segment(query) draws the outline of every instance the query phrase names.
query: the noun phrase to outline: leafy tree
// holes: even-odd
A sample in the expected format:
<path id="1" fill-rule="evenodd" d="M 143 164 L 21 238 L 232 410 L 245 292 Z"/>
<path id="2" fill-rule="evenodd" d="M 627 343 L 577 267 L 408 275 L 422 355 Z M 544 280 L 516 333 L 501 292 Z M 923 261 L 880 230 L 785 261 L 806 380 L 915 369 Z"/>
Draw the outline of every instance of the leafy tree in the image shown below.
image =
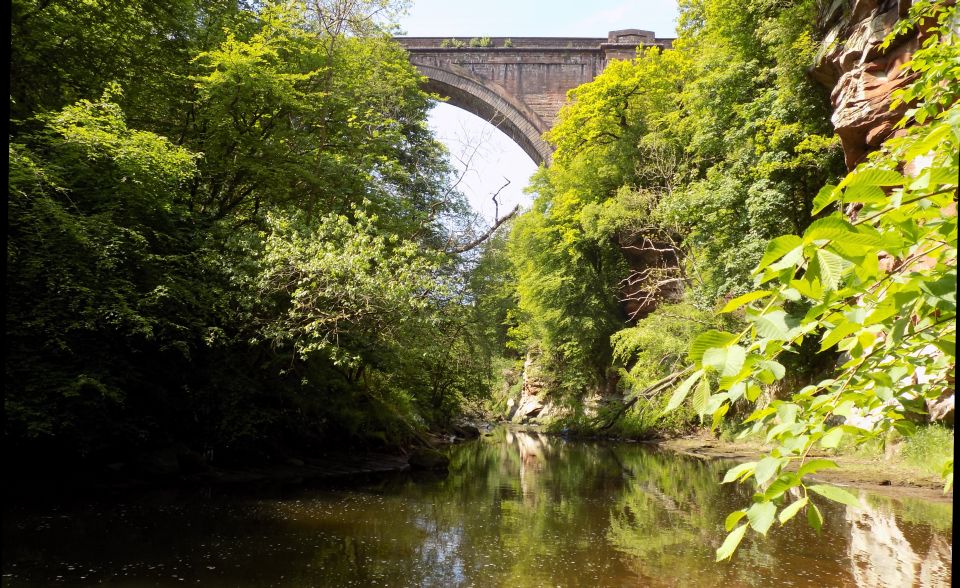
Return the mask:
<path id="1" fill-rule="evenodd" d="M 392 26 L 382 18 L 404 5 L 391 2 L 139 3 L 15 2 L 12 109 L 7 328 L 13 350 L 5 365 L 5 434 L 25 462 L 38 452 L 70 462 L 135 461 L 138 453 L 178 443 L 215 454 L 221 463 L 319 447 L 335 436 L 357 443 L 397 443 L 451 417 L 467 399 L 482 393 L 489 370 L 470 296 L 468 265 L 447 250 L 466 221 L 466 203 L 451 185 L 445 154 L 424 123 L 430 102 L 403 50 L 384 35 Z"/>
<path id="2" fill-rule="evenodd" d="M 840 153 L 830 127 L 828 100 L 804 72 L 816 46 L 813 34 L 816 3 L 808 0 L 784 3 L 701 0 L 681 3 L 681 33 L 671 50 L 643 49 L 633 61 L 613 61 L 594 81 L 575 89 L 547 138 L 557 146 L 552 166 L 540 172 L 531 188 L 538 194 L 533 209 L 515 223 L 511 245 L 517 278 L 521 329 L 529 347 L 541 347 L 549 361 L 566 370 L 560 380 L 574 383 L 571 389 L 602 388 L 612 382 L 610 336 L 653 310 L 657 301 L 677 301 L 682 296 L 704 311 L 724 297 L 741 293 L 750 287 L 750 270 L 761 256 L 765 242 L 787 230 L 802 230 L 808 222 L 813 193 L 841 170 Z M 639 390 L 651 382 L 633 382 Z"/>
<path id="3" fill-rule="evenodd" d="M 95 452 L 106 442 L 119 443 L 151 432 L 149 422 L 117 423 L 104 416 L 139 403 L 149 404 L 158 387 L 183 383 L 147 358 L 162 357 L 168 366 L 186 366 L 202 339 L 215 289 L 203 286 L 204 270 L 196 238 L 187 222 L 185 186 L 196 173 L 196 155 L 155 134 L 129 129 L 119 108 L 107 94 L 100 102 L 82 101 L 58 113 L 41 117 L 43 130 L 10 144 L 7 332 L 10 344 L 5 374 L 7 434 L 15 439 L 57 438 L 80 454 Z"/>

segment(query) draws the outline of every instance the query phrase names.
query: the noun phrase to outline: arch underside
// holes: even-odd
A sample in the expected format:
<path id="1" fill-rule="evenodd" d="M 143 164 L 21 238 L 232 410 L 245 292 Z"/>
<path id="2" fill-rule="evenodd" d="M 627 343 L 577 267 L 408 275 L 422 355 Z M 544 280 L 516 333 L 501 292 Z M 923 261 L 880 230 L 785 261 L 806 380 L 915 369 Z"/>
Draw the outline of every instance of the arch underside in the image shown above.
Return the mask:
<path id="1" fill-rule="evenodd" d="M 553 151 L 541 135 L 547 130 L 537 115 L 502 91 L 493 88 L 462 73 L 417 64 L 418 69 L 428 80 L 424 86 L 425 90 L 448 99 L 448 103 L 463 109 L 488 121 L 506 134 L 526 152 L 537 165 L 548 163 Z"/>

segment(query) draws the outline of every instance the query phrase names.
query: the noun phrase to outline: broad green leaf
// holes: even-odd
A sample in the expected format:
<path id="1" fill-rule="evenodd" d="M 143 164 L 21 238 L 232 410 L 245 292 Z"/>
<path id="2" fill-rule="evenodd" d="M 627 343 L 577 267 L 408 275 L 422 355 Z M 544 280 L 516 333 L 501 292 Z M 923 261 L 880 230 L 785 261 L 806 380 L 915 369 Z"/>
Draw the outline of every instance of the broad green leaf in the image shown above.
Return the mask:
<path id="1" fill-rule="evenodd" d="M 849 245 L 872 246 L 878 246 L 883 243 L 879 236 L 860 231 L 847 221 L 835 216 L 830 216 L 813 222 L 804 233 L 803 239 L 805 244 L 810 244 L 822 240 L 833 241 Z"/>
<path id="2" fill-rule="evenodd" d="M 776 513 L 776 505 L 772 502 L 767 501 L 755 503 L 748 509 L 747 516 L 750 526 L 758 533 L 765 535 L 774 521 Z"/>
<path id="3" fill-rule="evenodd" d="M 857 508 L 864 508 L 859 500 L 848 492 L 836 486 L 824 485 L 814 485 L 806 487 L 808 490 L 814 492 L 831 500 Z"/>
<path id="4" fill-rule="evenodd" d="M 755 382 L 751 381 L 747 385 L 745 396 L 749 402 L 755 402 L 759 398 L 763 391 L 761 387 Z"/>
<path id="5" fill-rule="evenodd" d="M 822 285 L 829 290 L 837 290 L 839 286 L 846 268 L 850 267 L 850 263 L 837 254 L 825 249 L 817 249 L 816 254 L 818 268 Z"/>
<path id="6" fill-rule="evenodd" d="M 841 193 L 834 184 L 826 184 L 817 194 L 813 201 L 811 214 L 815 215 L 822 211 L 825 207 L 839 199 Z"/>
<path id="7" fill-rule="evenodd" d="M 724 416 L 730 409 L 730 404 L 723 404 L 711 413 L 713 414 L 711 425 L 711 431 L 715 430 L 721 423 Z M 710 413 L 709 404 L 707 412 Z"/>
<path id="8" fill-rule="evenodd" d="M 777 474 L 783 462 L 782 458 L 777 458 L 768 456 L 763 458 L 758 462 L 754 471 L 754 476 L 758 485 L 762 485 Z"/>
<path id="9" fill-rule="evenodd" d="M 747 529 L 748 525 L 744 524 L 728 534 L 721 547 L 716 550 L 716 561 L 719 562 L 730 558 L 738 547 L 744 536 Z"/>
<path id="10" fill-rule="evenodd" d="M 819 278 L 819 270 L 815 261 L 811 265 L 814 267 L 807 271 L 801 279 L 797 280 L 791 280 L 790 285 L 806 298 L 815 301 L 820 301 L 823 296 L 823 290 Z"/>
<path id="11" fill-rule="evenodd" d="M 838 325 L 831 329 L 825 332 L 821 342 L 820 351 L 823 351 L 832 347 L 845 337 L 852 334 L 863 327 L 855 323 L 841 319 Z"/>
<path id="12" fill-rule="evenodd" d="M 890 186 L 903 185 L 906 179 L 899 173 L 893 170 L 880 169 L 860 166 L 844 178 L 840 183 L 840 187 L 864 185 L 881 186 Z"/>
<path id="13" fill-rule="evenodd" d="M 722 481 L 723 484 L 729 483 L 739 479 L 745 479 L 751 475 L 758 462 L 748 462 L 746 463 L 740 464 L 732 468 L 727 471 L 723 480 Z"/>
<path id="14" fill-rule="evenodd" d="M 803 464 L 797 471 L 797 475 L 801 477 L 808 474 L 812 474 L 823 469 L 827 469 L 838 468 L 839 466 L 833 461 L 825 459 L 813 459 Z"/>
<path id="15" fill-rule="evenodd" d="M 802 299 L 802 296 L 800 292 L 794 288 L 789 288 L 782 290 L 778 293 L 784 298 L 791 301 L 798 301 Z"/>
<path id="16" fill-rule="evenodd" d="M 833 414 L 839 416 L 849 417 L 853 408 L 854 408 L 855 404 L 852 400 L 843 400 L 832 412 Z"/>
<path id="17" fill-rule="evenodd" d="M 709 330 L 702 333 L 695 338 L 691 344 L 688 356 L 689 361 L 695 363 L 700 362 L 706 350 L 717 347 L 724 347 L 736 340 L 737 336 L 730 333 L 714 330 Z"/>
<path id="18" fill-rule="evenodd" d="M 795 429 L 801 429 L 793 432 L 794 436 L 783 439 L 782 446 L 785 454 L 802 454 L 808 448 L 810 437 L 809 435 L 801 434 L 806 427 L 803 423 L 794 425 Z"/>
<path id="19" fill-rule="evenodd" d="M 792 403 L 781 403 L 776 408 L 778 417 L 781 423 L 792 424 L 796 422 L 796 418 L 800 407 L 796 404 Z"/>
<path id="20" fill-rule="evenodd" d="M 727 302 L 720 312 L 721 313 L 727 313 L 732 312 L 749 303 L 769 296 L 773 292 L 766 290 L 760 290 L 758 291 L 750 292 L 737 297 Z"/>
<path id="21" fill-rule="evenodd" d="M 833 428 L 820 439 L 820 443 L 823 448 L 836 448 L 839 444 L 842 438 L 844 432 L 842 428 L 838 426 Z"/>
<path id="22" fill-rule="evenodd" d="M 741 381 L 731 386 L 728 392 L 728 397 L 731 402 L 734 402 L 743 396 L 747 390 L 747 386 L 746 382 Z"/>
<path id="23" fill-rule="evenodd" d="M 905 155 L 907 160 L 913 159 L 922 155 L 926 155 L 946 138 L 950 133 L 952 124 L 935 124 L 928 127 L 930 133 L 921 140 L 912 145 Z M 954 183 L 956 182 L 954 173 Z"/>
<path id="24" fill-rule="evenodd" d="M 754 274 L 758 274 L 769 265 L 795 249 L 802 245 L 802 239 L 794 235 L 785 235 L 771 240 L 767 245 L 765 252 L 758 265 L 753 271 Z"/>
<path id="25" fill-rule="evenodd" d="M 758 372 L 757 377 L 765 383 L 770 384 L 776 381 L 783 379 L 786 373 L 784 366 L 778 362 L 770 360 L 766 360 L 758 363 L 757 366 L 760 371 Z"/>
<path id="26" fill-rule="evenodd" d="M 761 315 L 759 314 L 748 316 L 748 320 L 752 323 L 759 337 L 781 340 L 789 340 L 793 338 L 794 334 L 794 329 L 797 322 L 793 317 L 789 317 L 785 311 L 781 310 L 774 310 Z"/>
<path id="27" fill-rule="evenodd" d="M 723 376 L 727 377 L 739 374 L 743 367 L 746 357 L 746 350 L 740 346 L 735 344 L 727 347 L 711 348 L 706 351 L 702 358 L 702 364 L 712 368 Z"/>
<path id="28" fill-rule="evenodd" d="M 894 316 L 898 313 L 899 309 L 892 299 L 888 298 L 883 300 L 864 320 L 864 326 L 870 326 L 881 323 Z"/>
<path id="29" fill-rule="evenodd" d="M 756 410 L 744 420 L 744 423 L 748 423 L 753 421 L 762 419 L 770 415 L 775 414 L 776 409 L 770 406 L 762 408 Z"/>
<path id="30" fill-rule="evenodd" d="M 711 393 L 709 381 L 705 376 L 699 382 L 693 396 L 691 405 L 698 415 L 702 417 L 705 414 L 707 403 Z"/>
<path id="31" fill-rule="evenodd" d="M 864 184 L 847 188 L 844 192 L 843 199 L 848 202 L 857 202 L 865 204 L 878 203 L 890 200 L 882 187 L 874 185 L 868 185 Z"/>
<path id="32" fill-rule="evenodd" d="M 776 499 L 790 489 L 799 485 L 800 481 L 799 477 L 793 473 L 788 473 L 780 476 L 767 488 L 763 495 L 765 499 L 770 500 Z"/>
<path id="33" fill-rule="evenodd" d="M 814 503 L 810 502 L 809 505 L 810 507 L 807 511 L 807 516 L 808 524 L 814 529 L 819 532 L 822 528 L 823 523 L 823 519 L 822 515 L 817 507 Z"/>
<path id="34" fill-rule="evenodd" d="M 778 517 L 781 526 L 794 517 L 808 502 L 808 498 L 805 496 L 793 502 L 781 511 Z"/>
<path id="35" fill-rule="evenodd" d="M 703 374 L 703 370 L 697 370 L 682 383 L 677 388 L 672 395 L 666 407 L 662 412 L 665 413 L 672 411 L 681 405 L 688 394 L 690 389 Z"/>
<path id="36" fill-rule="evenodd" d="M 726 518 L 724 523 L 724 527 L 727 532 L 731 531 L 734 527 L 748 512 L 744 509 L 731 512 Z"/>
<path id="37" fill-rule="evenodd" d="M 955 338 L 947 337 L 943 337 L 945 338 L 930 342 L 948 357 L 956 357 L 956 343 Z"/>
<path id="38" fill-rule="evenodd" d="M 789 423 L 780 423 L 770 429 L 767 433 L 765 441 L 767 443 L 771 442 L 774 438 L 782 435 L 786 432 L 794 428 L 794 425 Z"/>
<path id="39" fill-rule="evenodd" d="M 801 245 L 786 254 L 778 261 L 770 265 L 766 268 L 768 272 L 773 272 L 777 273 L 785 269 L 797 267 L 803 259 L 804 249 Z"/>

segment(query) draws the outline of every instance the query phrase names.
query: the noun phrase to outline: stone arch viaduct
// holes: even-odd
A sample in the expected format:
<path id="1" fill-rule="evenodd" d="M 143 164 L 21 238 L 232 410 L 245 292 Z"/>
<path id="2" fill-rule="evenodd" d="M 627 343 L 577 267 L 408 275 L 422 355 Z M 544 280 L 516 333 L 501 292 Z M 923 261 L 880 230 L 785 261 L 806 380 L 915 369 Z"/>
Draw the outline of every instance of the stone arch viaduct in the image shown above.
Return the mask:
<path id="1" fill-rule="evenodd" d="M 579 38 L 539 37 L 510 38 L 496 37 L 483 39 L 419 37 L 399 37 L 395 39 L 409 51 L 410 60 L 426 78 L 425 89 L 448 99 L 450 103 L 489 121 L 509 136 L 538 164 L 549 164 L 553 148 L 543 140 L 543 135 L 553 124 L 569 90 L 593 80 L 612 59 L 633 59 L 639 46 L 671 47 L 672 39 L 659 39 L 650 31 L 628 29 L 610 32 L 607 38 Z"/>

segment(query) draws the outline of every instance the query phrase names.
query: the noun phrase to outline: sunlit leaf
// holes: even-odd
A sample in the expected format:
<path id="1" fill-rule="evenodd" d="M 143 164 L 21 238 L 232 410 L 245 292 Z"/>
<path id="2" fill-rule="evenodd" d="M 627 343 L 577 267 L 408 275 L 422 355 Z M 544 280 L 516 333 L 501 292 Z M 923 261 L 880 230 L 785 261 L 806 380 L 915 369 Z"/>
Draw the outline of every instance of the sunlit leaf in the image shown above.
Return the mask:
<path id="1" fill-rule="evenodd" d="M 716 550 L 716 561 L 719 562 L 730 558 L 736 550 L 743 538 L 747 529 L 748 525 L 744 524 L 728 534 L 721 547 Z"/>
<path id="2" fill-rule="evenodd" d="M 843 436 L 844 432 L 841 427 L 834 427 L 820 439 L 820 443 L 823 448 L 836 448 L 839 444 Z"/>
<path id="3" fill-rule="evenodd" d="M 732 312 L 749 303 L 769 296 L 773 292 L 765 290 L 758 290 L 737 297 L 727 302 L 720 312 L 723 313 L 727 313 Z"/>
<path id="4" fill-rule="evenodd" d="M 807 509 L 807 516 L 808 524 L 814 529 L 819 532 L 822 528 L 823 524 L 823 519 L 822 515 L 817 507 L 814 503 L 810 502 L 809 505 L 811 507 Z"/>
<path id="5" fill-rule="evenodd" d="M 736 466 L 728 470 L 723 479 L 722 483 L 726 484 L 742 478 L 745 478 L 752 474 L 753 471 L 757 464 L 757 462 L 748 462 Z"/>
<path id="6" fill-rule="evenodd" d="M 726 518 L 724 523 L 724 527 L 727 532 L 730 532 L 743 517 L 746 516 L 747 512 L 745 509 L 742 509 L 731 512 Z"/>
<path id="7" fill-rule="evenodd" d="M 848 492 L 836 486 L 822 485 L 814 485 L 806 487 L 808 490 L 814 492 L 831 500 L 857 508 L 864 508 L 859 500 Z"/>
<path id="8" fill-rule="evenodd" d="M 785 235 L 774 239 L 770 241 L 760 262 L 754 270 L 755 274 L 759 273 L 769 265 L 795 249 L 802 245 L 802 239 L 794 235 Z"/>
<path id="9" fill-rule="evenodd" d="M 699 362 L 702 358 L 707 349 L 718 347 L 725 347 L 737 339 L 735 334 L 713 330 L 709 330 L 697 336 L 691 344 L 690 350 L 688 356 L 688 360 L 694 363 Z"/>
<path id="10" fill-rule="evenodd" d="M 697 370 L 692 374 L 682 383 L 676 389 L 671 396 L 669 401 L 663 412 L 666 413 L 674 410 L 682 404 L 694 383 L 703 375 L 703 370 Z"/>
<path id="11" fill-rule="evenodd" d="M 782 526 L 784 524 L 795 516 L 808 502 L 808 498 L 805 496 L 793 502 L 782 510 L 778 516 L 778 520 Z"/>
<path id="12" fill-rule="evenodd" d="M 767 456 L 762 459 L 758 462 L 754 471 L 754 476 L 758 485 L 762 485 L 777 474 L 783 462 L 782 458 L 778 458 Z"/>
<path id="13" fill-rule="evenodd" d="M 839 467 L 834 461 L 823 459 L 812 459 L 801 466 L 797 472 L 798 476 L 803 476 L 808 474 L 812 474 L 823 469 L 831 469 Z"/>

